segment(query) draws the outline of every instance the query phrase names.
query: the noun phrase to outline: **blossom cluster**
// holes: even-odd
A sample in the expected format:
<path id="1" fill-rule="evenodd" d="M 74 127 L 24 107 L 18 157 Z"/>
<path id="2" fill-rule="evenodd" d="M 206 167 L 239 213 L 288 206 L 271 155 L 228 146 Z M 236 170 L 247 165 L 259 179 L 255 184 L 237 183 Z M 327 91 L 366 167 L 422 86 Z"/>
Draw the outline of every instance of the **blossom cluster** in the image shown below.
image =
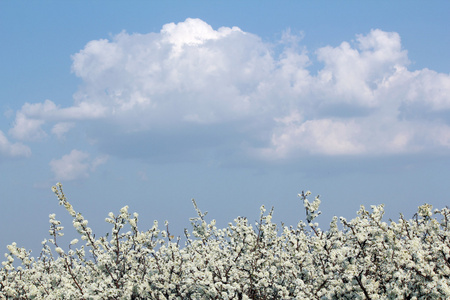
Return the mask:
<path id="1" fill-rule="evenodd" d="M 106 221 L 113 226 L 110 234 L 97 238 L 82 215 L 76 212 L 63 193 L 62 185 L 58 183 L 53 189 L 60 202 L 73 218 L 73 225 L 80 235 L 81 242 L 75 238 L 65 250 L 57 243 L 63 229 L 54 214 L 50 215 L 50 239 L 43 241 L 43 249 L 38 258 L 30 257 L 31 252 L 12 243 L 0 270 L 0 299 L 7 299 L 382 299 L 450 299 L 450 209 L 433 210 L 430 204 L 421 205 L 412 219 L 406 220 L 401 214 L 398 222 L 385 223 L 382 219 L 384 212 L 383 205 L 371 207 L 370 212 L 362 206 L 353 220 L 334 217 L 328 230 L 322 230 L 314 220 L 320 213 L 318 196 L 311 203 L 307 198 L 311 192 L 303 192 L 299 195 L 304 204 L 307 222 L 301 221 L 295 226 L 278 225 L 272 222 L 273 208 L 267 214 L 263 205 L 259 219 L 254 225 L 245 218 L 238 217 L 224 229 L 217 229 L 214 220 L 207 222 L 204 214 L 193 201 L 197 216 L 191 219 L 192 230 L 185 230 L 185 239 L 170 234 L 168 223 L 161 229 L 155 220 L 153 227 L 146 231 L 138 230 L 138 213 L 130 214 L 126 205 L 118 214 L 109 213 Z"/>

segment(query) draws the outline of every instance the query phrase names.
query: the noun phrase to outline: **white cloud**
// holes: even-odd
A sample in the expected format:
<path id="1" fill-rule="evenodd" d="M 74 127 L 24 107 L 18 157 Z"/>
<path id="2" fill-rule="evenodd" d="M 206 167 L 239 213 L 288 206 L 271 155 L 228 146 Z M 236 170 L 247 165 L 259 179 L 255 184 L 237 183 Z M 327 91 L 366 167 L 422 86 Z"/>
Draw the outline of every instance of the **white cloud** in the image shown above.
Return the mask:
<path id="1" fill-rule="evenodd" d="M 211 26 L 199 19 L 194 19 L 188 18 L 186 21 L 178 24 L 172 23 L 164 25 L 161 31 L 162 40 L 173 45 L 172 54 L 177 55 L 181 55 L 183 46 L 193 46 L 200 45 L 210 40 L 215 40 L 226 37 L 234 32 L 243 33 L 238 27 L 228 28 L 223 26 L 216 31 Z"/>
<path id="2" fill-rule="evenodd" d="M 90 169 L 93 173 L 97 168 L 97 167 L 101 165 L 106 163 L 109 158 L 109 156 L 107 155 L 102 155 L 100 156 L 95 158 L 92 162 L 90 166 Z"/>
<path id="3" fill-rule="evenodd" d="M 31 156 L 31 149 L 27 146 L 20 143 L 11 143 L 0 129 L 0 157 L 27 157 Z"/>
<path id="4" fill-rule="evenodd" d="M 46 122 L 43 120 L 30 118 L 21 112 L 17 112 L 14 127 L 9 130 L 9 134 L 11 134 L 15 138 L 19 140 L 25 140 L 30 141 L 35 140 L 39 140 L 47 136 L 46 132 L 40 127 Z"/>
<path id="5" fill-rule="evenodd" d="M 50 166 L 55 176 L 55 180 L 66 181 L 80 179 L 89 177 L 90 173 L 95 171 L 98 166 L 105 163 L 107 161 L 107 157 L 105 156 L 98 157 L 93 160 L 89 160 L 90 156 L 88 153 L 84 152 L 74 149 L 68 154 L 59 159 L 55 159 L 50 162 Z"/>
<path id="6" fill-rule="evenodd" d="M 402 109 L 410 108 L 420 109 L 418 110 L 408 112 L 417 115 L 423 114 L 424 110 L 429 111 L 444 111 L 448 112 L 450 109 L 450 76 L 447 74 L 438 73 L 432 70 L 426 69 L 410 72 L 405 68 L 398 68 L 395 74 L 385 80 L 379 90 L 384 94 L 391 93 L 393 97 L 399 97 L 402 101 Z"/>
<path id="7" fill-rule="evenodd" d="M 428 147 L 430 149 L 443 146 L 447 147 L 449 127 L 444 124 L 429 124 L 421 122 L 416 123 L 405 121 L 395 121 L 378 115 L 365 118 L 329 118 L 306 120 L 290 116 L 277 120 L 277 125 L 271 138 L 271 146 L 255 151 L 258 155 L 270 160 L 300 156 L 305 154 L 322 155 L 379 155 L 405 153 L 418 153 Z M 442 133 L 435 135 L 436 132 Z"/>
<path id="8" fill-rule="evenodd" d="M 76 124 L 73 122 L 66 122 L 69 121 L 77 121 L 97 119 L 105 117 L 107 108 L 95 103 L 82 102 L 67 108 L 60 108 L 53 102 L 49 100 L 46 100 L 42 103 L 25 103 L 19 111 L 17 112 L 13 127 L 8 132 L 15 138 L 21 140 L 30 140 L 34 141 L 43 139 L 48 135 L 42 128 L 45 123 L 63 121 L 53 126 L 52 132 L 59 137 Z"/>
<path id="9" fill-rule="evenodd" d="M 96 103 L 112 108 L 115 116 L 130 123 L 129 126 L 140 126 L 147 128 L 154 125 L 179 126 L 184 122 L 203 123 L 212 123 L 238 119 L 255 113 L 259 106 L 258 99 L 252 99 L 251 94 L 257 92 L 258 85 L 270 76 L 271 71 L 275 68 L 274 61 L 270 53 L 271 49 L 257 36 L 243 32 L 237 28 L 222 28 L 216 31 L 203 21 L 189 19 L 182 23 L 165 25 L 160 34 L 134 34 L 120 33 L 111 41 L 99 40 L 88 43 L 84 49 L 73 56 L 73 70 L 84 82 L 84 86 L 75 96 L 78 100 L 92 103 Z M 141 114 L 138 121 L 126 114 L 136 112 Z"/>
<path id="10" fill-rule="evenodd" d="M 327 102 L 345 102 L 360 106 L 374 107 L 380 104 L 378 99 L 374 94 L 380 84 L 395 73 L 397 66 L 403 66 L 408 64 L 407 52 L 401 49 L 400 36 L 396 33 L 390 33 L 379 30 L 373 30 L 366 36 L 358 35 L 356 48 L 352 47 L 347 41 L 336 47 L 329 46 L 318 49 L 317 54 L 318 60 L 323 62 L 325 66 L 319 73 L 317 80 L 317 89 L 324 93 Z"/>
<path id="11" fill-rule="evenodd" d="M 247 150 L 263 159 L 288 159 L 310 154 L 329 155 L 378 155 L 441 151 L 449 148 L 450 98 L 450 75 L 426 69 L 413 71 L 408 70 L 409 61 L 407 51 L 402 46 L 399 34 L 375 29 L 365 35 L 357 35 L 355 41 L 344 41 L 339 45 L 322 47 L 309 54 L 306 48 L 300 45 L 302 39 L 284 34 L 281 52 L 274 51 L 275 44 L 266 43 L 259 37 L 235 27 L 214 29 L 200 19 L 188 19 L 184 22 L 165 24 L 159 33 L 137 34 L 119 33 L 110 40 L 93 40 L 73 56 L 72 71 L 84 82 L 74 96 L 75 106 L 63 108 L 48 100 L 43 103 L 25 104 L 17 114 L 15 126 L 9 131 L 15 138 L 24 140 L 46 136 L 43 124 L 53 122 L 52 133 L 61 137 L 78 122 L 94 122 L 88 136 L 103 151 L 110 154 L 127 156 L 152 157 L 158 151 L 178 159 L 192 153 L 217 152 L 217 155 L 239 156 Z M 316 59 L 323 66 L 314 74 L 309 71 Z M 221 160 L 212 154 L 211 159 Z"/>
<path id="12" fill-rule="evenodd" d="M 75 127 L 75 123 L 73 122 L 62 122 L 55 124 L 52 129 L 52 133 L 56 135 L 59 139 L 61 139 L 63 138 L 65 133 L 66 133 L 71 129 Z"/>
<path id="13" fill-rule="evenodd" d="M 295 112 L 291 115 L 276 121 L 281 124 L 278 133 L 276 129 L 272 137 L 271 144 L 274 145 L 270 148 L 262 150 L 261 154 L 267 159 L 273 160 L 291 156 L 293 152 L 300 152 L 312 154 L 341 155 L 339 154 L 360 154 L 365 152 L 364 142 L 360 140 L 361 128 L 353 120 L 347 121 L 341 121 L 328 119 L 308 120 L 302 120 L 298 113 Z"/>

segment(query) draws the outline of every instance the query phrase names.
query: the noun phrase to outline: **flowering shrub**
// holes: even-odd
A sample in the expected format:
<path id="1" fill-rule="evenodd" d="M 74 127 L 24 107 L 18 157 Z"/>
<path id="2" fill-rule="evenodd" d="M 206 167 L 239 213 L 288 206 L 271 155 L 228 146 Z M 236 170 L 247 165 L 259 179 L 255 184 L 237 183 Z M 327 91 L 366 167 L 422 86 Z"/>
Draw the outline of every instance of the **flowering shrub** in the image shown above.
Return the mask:
<path id="1" fill-rule="evenodd" d="M 383 205 L 371 207 L 371 213 L 362 206 L 355 219 L 348 221 L 344 218 L 333 218 L 328 231 L 322 231 L 314 220 L 319 214 L 319 198 L 308 201 L 309 192 L 299 194 L 306 210 L 306 222 L 300 221 L 296 227 L 278 226 L 271 222 L 273 210 L 267 213 L 263 205 L 259 221 L 254 226 L 244 218 L 237 218 L 224 229 L 216 228 L 215 221 L 205 222 L 205 214 L 193 203 L 198 216 L 191 219 L 192 232 L 185 231 L 186 241 L 184 247 L 179 246 L 182 239 L 171 236 L 167 222 L 164 229 L 160 229 L 157 222 L 147 231 L 138 231 L 138 214 L 130 215 L 127 205 L 116 215 L 111 212 L 105 220 L 113 226 L 110 234 L 97 239 L 83 216 L 76 212 L 63 193 L 62 187 L 59 183 L 53 189 L 59 200 L 73 218 L 73 225 L 80 235 L 81 242 L 74 238 L 66 251 L 57 243 L 63 228 L 54 214 L 50 215 L 50 240 L 43 240 L 43 250 L 38 258 L 31 257 L 29 252 L 13 243 L 9 247 L 0 274 L 0 299 L 299 299 L 450 299 L 450 213 L 448 208 L 432 211 L 431 205 L 421 205 L 413 219 L 407 220 L 401 215 L 399 221 L 388 224 L 382 221 Z M 22 264 L 15 268 L 16 257 Z"/>

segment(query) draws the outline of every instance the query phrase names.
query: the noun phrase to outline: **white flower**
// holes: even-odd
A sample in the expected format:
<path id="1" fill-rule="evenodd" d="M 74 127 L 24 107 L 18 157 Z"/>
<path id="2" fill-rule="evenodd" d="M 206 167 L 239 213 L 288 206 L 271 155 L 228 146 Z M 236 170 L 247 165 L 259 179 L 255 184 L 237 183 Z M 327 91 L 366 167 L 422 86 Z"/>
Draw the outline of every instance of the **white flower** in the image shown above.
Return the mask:
<path id="1" fill-rule="evenodd" d="M 431 217 L 432 215 L 432 205 L 428 204 L 423 204 L 425 205 L 419 206 L 418 214 L 423 217 Z"/>
<path id="2" fill-rule="evenodd" d="M 123 214 L 127 214 L 128 212 L 128 205 L 125 206 L 120 209 L 120 213 Z"/>
<path id="3" fill-rule="evenodd" d="M 122 208 L 118 225 L 110 218 L 113 228 L 113 236 L 96 238 L 81 215 L 77 215 L 72 223 L 86 242 L 80 249 L 69 249 L 67 253 L 55 244 L 56 240 L 43 241 L 42 256 L 34 260 L 24 248 L 17 247 L 16 243 L 9 244 L 0 272 L 0 298 L 38 298 L 44 294 L 50 299 L 72 298 L 107 299 L 129 299 L 133 293 L 143 297 L 159 299 L 209 298 L 234 299 L 238 297 L 249 299 L 255 296 L 250 293 L 251 287 L 264 297 L 276 296 L 283 299 L 327 299 L 344 297 L 353 298 L 363 298 L 360 283 L 372 299 L 403 298 L 417 298 L 450 299 L 450 291 L 447 275 L 450 271 L 448 245 L 450 225 L 444 221 L 450 219 L 450 210 L 444 209 L 435 211 L 442 219 L 441 223 L 435 218 L 431 218 L 431 205 L 425 205 L 419 208 L 419 215 L 425 218 L 406 221 L 402 216 L 398 223 L 392 222 L 388 224 L 381 221 L 383 206 L 372 206 L 371 214 L 362 207 L 358 212 L 358 216 L 349 222 L 341 217 L 341 227 L 337 223 L 339 218 L 333 218 L 328 231 L 322 231 L 317 223 L 312 221 L 318 213 L 320 201 L 317 197 L 312 203 L 305 201 L 309 228 L 302 220 L 296 227 L 288 226 L 281 228 L 271 223 L 272 215 L 260 215 L 264 221 L 255 228 L 244 218 L 237 218 L 224 229 L 217 229 L 215 219 L 208 224 L 200 217 L 192 219 L 195 239 L 190 237 L 190 232 L 186 229 L 186 242 L 184 246 L 172 241 L 173 235 L 167 240 L 168 230 L 159 230 L 156 220 L 151 229 L 143 232 L 119 230 L 128 226 L 136 227 L 137 213 L 131 220 L 127 209 Z M 50 218 L 52 236 L 55 229 L 58 235 L 62 227 L 52 214 Z M 115 288 L 114 280 L 120 276 L 122 288 Z M 55 251 L 62 257 L 53 257 L 50 244 L 55 245 Z M 69 245 L 77 245 L 79 239 L 73 239 Z M 195 206 L 199 216 L 205 215 Z"/>

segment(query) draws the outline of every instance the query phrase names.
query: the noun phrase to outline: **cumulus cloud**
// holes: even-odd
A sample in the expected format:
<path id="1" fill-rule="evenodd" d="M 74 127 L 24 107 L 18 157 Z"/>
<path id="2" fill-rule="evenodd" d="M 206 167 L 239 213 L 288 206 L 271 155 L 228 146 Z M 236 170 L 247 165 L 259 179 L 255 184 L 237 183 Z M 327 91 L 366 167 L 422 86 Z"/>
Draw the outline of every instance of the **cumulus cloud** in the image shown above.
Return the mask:
<path id="1" fill-rule="evenodd" d="M 75 96 L 76 100 L 102 104 L 111 108 L 116 117 L 126 122 L 131 122 L 130 126 L 140 126 L 146 129 L 154 125 L 179 126 L 185 122 L 204 124 L 238 119 L 253 114 L 261 106 L 251 94 L 257 92 L 257 86 L 269 76 L 274 67 L 274 61 L 270 53 L 270 48 L 257 36 L 243 32 L 237 28 L 221 28 L 216 31 L 203 21 L 196 19 L 189 19 L 182 23 L 165 25 L 159 34 L 128 34 L 124 32 L 117 35 L 112 41 L 101 40 L 89 42 L 85 48 L 73 56 L 73 71 L 84 81 L 84 86 Z M 141 111 L 139 120 L 132 119 L 129 115 Z"/>
<path id="2" fill-rule="evenodd" d="M 28 103 L 24 104 L 21 110 L 21 112 L 29 117 L 38 119 L 55 120 L 77 120 L 94 119 L 104 116 L 106 108 L 92 103 L 84 102 L 77 103 L 76 105 L 66 108 L 62 108 L 58 107 L 55 103 L 49 100 L 45 100 L 44 103 L 36 103 L 32 104 Z"/>
<path id="3" fill-rule="evenodd" d="M 285 33 L 281 51 L 275 51 L 276 44 L 267 43 L 257 36 L 235 27 L 214 29 L 200 19 L 188 19 L 184 22 L 165 24 L 160 32 L 144 34 L 121 32 L 110 39 L 92 40 L 73 56 L 72 71 L 84 82 L 74 97 L 74 106 L 63 108 L 48 100 L 42 103 L 24 105 L 16 115 L 16 123 L 9 133 L 16 138 L 26 140 L 45 137 L 44 123 L 53 122 L 52 133 L 61 137 L 78 122 L 92 122 L 89 137 L 101 150 L 114 155 L 149 157 L 161 153 L 178 159 L 195 153 L 208 154 L 210 159 L 217 160 L 219 156 L 233 157 L 243 153 L 250 153 L 251 157 L 267 160 L 288 159 L 312 154 L 325 155 L 381 155 L 445 151 L 450 147 L 450 75 L 426 69 L 413 71 L 408 70 L 409 61 L 407 51 L 402 47 L 400 34 L 375 29 L 366 34 L 357 35 L 354 41 L 344 41 L 339 45 L 331 45 L 310 51 L 301 45 L 301 39 Z M 314 74 L 309 70 L 317 60 L 322 67 Z"/>
<path id="4" fill-rule="evenodd" d="M 62 139 L 67 132 L 71 129 L 75 127 L 75 123 L 73 122 L 59 122 L 54 125 L 51 131 L 54 134 L 60 139 Z"/>
<path id="5" fill-rule="evenodd" d="M 293 114 L 281 119 L 276 119 L 277 123 L 282 124 L 278 130 L 272 136 L 271 143 L 272 147 L 263 150 L 261 154 L 268 159 L 277 159 L 287 157 L 293 149 L 299 150 L 308 153 L 319 153 L 331 155 L 348 154 L 359 154 L 365 152 L 365 146 L 363 141 L 357 137 L 362 133 L 360 127 L 352 120 L 347 120 L 341 121 L 328 119 L 304 120 L 296 111 Z"/>
<path id="6" fill-rule="evenodd" d="M 317 80 L 317 88 L 323 94 L 327 103 L 336 102 L 344 102 L 359 106 L 377 107 L 381 99 L 375 97 L 374 93 L 382 82 L 394 74 L 397 66 L 403 66 L 408 64 L 407 52 L 402 49 L 399 35 L 396 33 L 390 33 L 379 30 L 373 30 L 366 36 L 358 35 L 356 47 L 352 47 L 348 42 L 344 42 L 337 47 L 326 46 L 317 50 L 317 56 L 318 60 L 324 63 L 324 67 L 319 73 Z"/>
<path id="7" fill-rule="evenodd" d="M 0 129 L 0 158 L 3 157 L 27 157 L 31 156 L 31 150 L 28 146 L 24 145 L 21 143 L 11 143 Z"/>
<path id="8" fill-rule="evenodd" d="M 381 114 L 375 114 L 364 118 L 325 118 L 306 120 L 289 116 L 282 119 L 277 119 L 277 123 L 271 137 L 271 146 L 256 150 L 256 154 L 268 160 L 274 160 L 313 154 L 334 156 L 339 155 L 363 155 L 412 154 L 433 151 L 440 151 L 448 149 L 450 128 L 447 124 L 440 122 L 423 122 L 397 121 Z"/>
<path id="9" fill-rule="evenodd" d="M 107 160 L 107 156 L 101 156 L 91 160 L 89 154 L 85 152 L 74 149 L 68 154 L 59 159 L 55 159 L 50 162 L 50 166 L 55 176 L 56 180 L 66 181 L 80 179 L 89 177 L 90 173 L 95 171 L 98 166 L 105 163 Z"/>
<path id="10" fill-rule="evenodd" d="M 49 100 L 46 100 L 42 103 L 25 103 L 20 110 L 16 113 L 16 117 L 13 126 L 9 131 L 10 135 L 19 140 L 35 141 L 40 140 L 48 136 L 48 135 L 42 127 L 45 123 L 63 121 L 53 126 L 52 133 L 60 137 L 71 128 L 74 127 L 75 122 L 66 122 L 69 121 L 79 121 L 97 119 L 103 117 L 106 113 L 107 108 L 99 105 L 86 102 L 81 102 L 73 106 L 66 108 L 60 108 L 53 102 Z"/>
<path id="11" fill-rule="evenodd" d="M 10 134 L 15 138 L 19 140 L 25 140 L 29 141 L 42 139 L 47 136 L 46 132 L 40 127 L 46 122 L 41 119 L 34 119 L 30 118 L 25 114 L 21 112 L 17 112 L 14 127 L 9 130 L 9 134 Z"/>

